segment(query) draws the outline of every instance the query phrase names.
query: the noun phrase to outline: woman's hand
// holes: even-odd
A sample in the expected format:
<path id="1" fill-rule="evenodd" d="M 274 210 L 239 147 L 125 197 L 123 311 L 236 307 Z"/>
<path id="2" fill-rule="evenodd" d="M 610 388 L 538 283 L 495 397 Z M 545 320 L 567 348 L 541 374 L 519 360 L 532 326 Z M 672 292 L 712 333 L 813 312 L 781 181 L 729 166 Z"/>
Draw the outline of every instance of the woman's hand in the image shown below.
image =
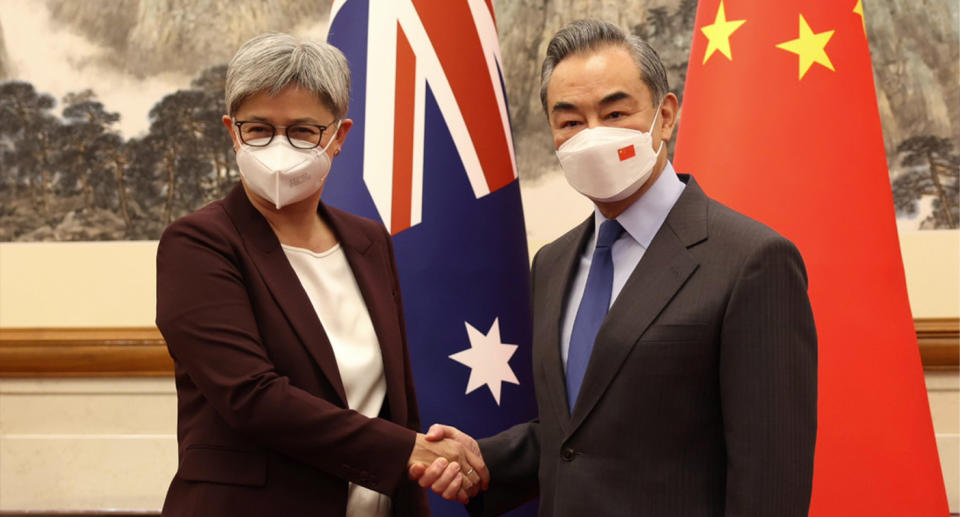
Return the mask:
<path id="1" fill-rule="evenodd" d="M 465 504 L 481 490 L 487 488 L 489 481 L 489 475 L 476 442 L 469 436 L 451 427 L 434 425 L 426 435 L 418 434 L 413 452 L 408 463 L 411 478 L 418 481 L 421 487 L 429 487 L 436 493 L 448 500 L 458 500 Z"/>

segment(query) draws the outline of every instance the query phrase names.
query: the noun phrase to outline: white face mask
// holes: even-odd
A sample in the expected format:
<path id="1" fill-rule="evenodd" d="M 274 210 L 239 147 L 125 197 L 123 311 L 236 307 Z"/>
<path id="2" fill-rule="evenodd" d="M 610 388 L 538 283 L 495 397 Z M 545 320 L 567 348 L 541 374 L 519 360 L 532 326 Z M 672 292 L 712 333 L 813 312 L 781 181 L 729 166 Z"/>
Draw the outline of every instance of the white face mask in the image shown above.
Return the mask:
<path id="1" fill-rule="evenodd" d="M 278 210 L 284 206 L 306 199 L 322 188 L 331 166 L 331 160 L 326 151 L 335 138 L 331 137 L 326 146 L 309 149 L 299 149 L 292 146 L 284 135 L 278 132 L 271 143 L 264 147 L 255 147 L 241 143 L 236 155 L 239 170 L 248 188 L 274 204 Z M 336 135 L 340 125 L 339 120 L 332 134 Z"/>
<path id="2" fill-rule="evenodd" d="M 603 202 L 613 202 L 627 198 L 643 186 L 650 176 L 663 146 L 662 140 L 656 152 L 652 147 L 652 128 L 660 113 L 659 105 L 649 131 L 645 132 L 627 128 L 601 126 L 582 130 L 561 145 L 556 152 L 568 183 L 576 190 L 594 201 Z"/>

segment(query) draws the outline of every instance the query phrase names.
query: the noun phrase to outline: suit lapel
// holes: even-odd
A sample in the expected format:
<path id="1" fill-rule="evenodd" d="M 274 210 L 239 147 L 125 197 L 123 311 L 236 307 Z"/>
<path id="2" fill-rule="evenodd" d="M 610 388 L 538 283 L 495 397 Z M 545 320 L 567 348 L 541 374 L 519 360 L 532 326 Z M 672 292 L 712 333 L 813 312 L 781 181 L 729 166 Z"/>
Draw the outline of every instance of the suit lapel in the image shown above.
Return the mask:
<path id="1" fill-rule="evenodd" d="M 357 225 L 346 218 L 343 211 L 320 204 L 321 215 L 329 222 L 341 243 L 362 295 L 378 339 L 381 351 L 391 420 L 401 424 L 407 420 L 404 374 L 403 339 L 398 321 L 396 299 L 399 295 L 396 289 L 391 266 L 388 247 L 379 242 L 374 242 Z"/>
<path id="2" fill-rule="evenodd" d="M 707 238 L 706 221 L 707 199 L 692 178 L 682 175 L 680 179 L 686 179 L 687 186 L 618 296 L 599 331 L 572 417 L 569 433 L 575 432 L 595 406 L 642 335 L 698 267 L 698 262 L 687 248 Z"/>
<path id="3" fill-rule="evenodd" d="M 537 273 L 541 278 L 550 279 L 542 294 L 544 318 L 537 318 L 539 326 L 538 335 L 544 336 L 541 345 L 546 347 L 545 354 L 546 361 L 542 364 L 547 384 L 548 393 L 557 395 L 551 397 L 558 419 L 565 431 L 570 419 L 569 406 L 566 394 L 565 374 L 561 354 L 561 331 L 564 309 L 572 280 L 577 271 L 581 255 L 586 242 L 593 233 L 594 218 L 592 214 L 587 220 L 563 237 L 564 241 L 558 243 L 558 255 L 539 267 L 544 268 L 544 272 Z"/>
<path id="4" fill-rule="evenodd" d="M 225 205 L 245 241 L 251 244 L 248 250 L 253 261 L 274 298 L 310 355 L 316 362 L 338 395 L 342 407 L 347 407 L 347 399 L 333 350 L 314 308 L 294 271 L 282 250 L 279 242 L 266 220 L 251 204 L 239 183 L 225 199 Z"/>

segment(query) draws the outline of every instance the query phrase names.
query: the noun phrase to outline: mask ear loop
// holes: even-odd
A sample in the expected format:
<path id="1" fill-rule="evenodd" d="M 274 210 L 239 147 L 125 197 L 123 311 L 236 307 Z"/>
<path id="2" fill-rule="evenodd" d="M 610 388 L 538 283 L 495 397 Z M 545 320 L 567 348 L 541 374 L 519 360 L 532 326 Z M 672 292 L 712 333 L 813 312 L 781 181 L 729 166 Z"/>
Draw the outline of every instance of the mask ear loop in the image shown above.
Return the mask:
<path id="1" fill-rule="evenodd" d="M 663 101 L 662 97 L 656 110 L 655 116 L 648 131 L 652 139 L 652 130 L 655 124 L 657 119 L 660 115 Z M 658 156 L 662 150 L 663 145 L 663 141 L 661 138 L 660 144 L 655 154 Z"/>
<path id="2" fill-rule="evenodd" d="M 278 211 L 281 207 L 280 204 L 280 174 L 276 173 L 273 175 L 275 179 L 275 206 Z"/>
<path id="3" fill-rule="evenodd" d="M 247 145 L 243 140 L 240 134 L 240 128 L 235 123 L 233 126 L 234 133 L 236 136 L 236 141 L 235 139 L 236 145 L 234 151 L 237 152 L 243 147 Z"/>
<path id="4" fill-rule="evenodd" d="M 342 118 L 336 122 L 334 130 L 327 144 L 321 149 L 319 149 L 319 153 L 325 153 L 329 147 L 335 139 L 335 136 L 338 132 L 342 122 Z"/>

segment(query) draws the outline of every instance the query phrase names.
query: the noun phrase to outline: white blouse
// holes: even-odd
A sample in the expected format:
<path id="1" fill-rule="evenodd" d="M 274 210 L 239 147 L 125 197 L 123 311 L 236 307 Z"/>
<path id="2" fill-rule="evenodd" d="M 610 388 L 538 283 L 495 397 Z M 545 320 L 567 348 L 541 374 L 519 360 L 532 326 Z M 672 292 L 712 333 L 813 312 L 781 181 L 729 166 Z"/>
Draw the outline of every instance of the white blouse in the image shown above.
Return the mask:
<path id="1" fill-rule="evenodd" d="M 371 418 L 377 417 L 381 410 L 386 392 L 386 386 L 381 352 L 375 331 L 357 282 L 340 244 L 322 253 L 316 253 L 310 250 L 281 244 L 283 250 L 306 292 L 331 343 L 344 387 L 349 408 Z M 390 497 L 350 482 L 346 516 L 351 517 L 388 517 L 392 511 Z"/>

